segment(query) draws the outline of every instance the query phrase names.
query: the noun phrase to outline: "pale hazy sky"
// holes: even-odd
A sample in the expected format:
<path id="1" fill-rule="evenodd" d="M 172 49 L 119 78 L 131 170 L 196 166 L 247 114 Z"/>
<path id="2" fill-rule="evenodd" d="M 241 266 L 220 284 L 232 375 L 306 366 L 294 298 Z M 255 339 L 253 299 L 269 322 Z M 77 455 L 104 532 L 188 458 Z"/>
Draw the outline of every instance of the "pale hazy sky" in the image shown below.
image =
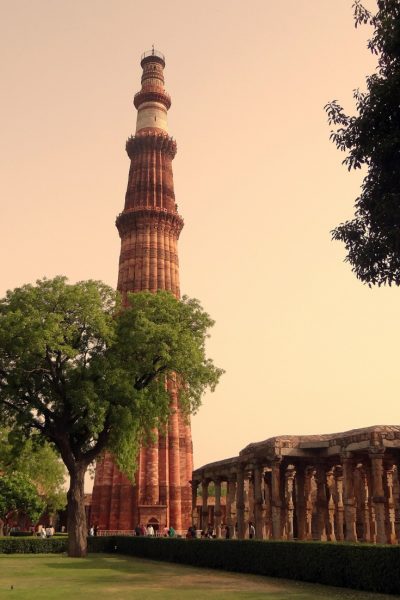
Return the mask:
<path id="1" fill-rule="evenodd" d="M 275 435 L 330 432 L 371 425 L 399 423 L 399 289 L 369 289 L 356 280 L 344 258 L 344 247 L 330 238 L 330 229 L 351 216 L 361 180 L 360 172 L 349 174 L 341 164 L 343 157 L 331 143 L 323 105 L 335 97 L 351 112 L 353 88 L 364 87 L 366 75 L 374 70 L 376 59 L 365 49 L 368 28 L 354 29 L 350 0 L 178 0 L 137 2 L 126 0 L 1 0 L 0 48 L 2 95 L 1 126 L 1 209 L 0 238 L 2 262 L 0 292 L 45 276 L 65 274 L 73 281 L 95 277 L 116 286 L 120 240 L 113 222 L 123 207 L 129 164 L 124 148 L 126 138 L 134 132 L 136 112 L 132 104 L 133 94 L 140 89 L 140 54 L 154 45 L 166 55 L 166 87 L 173 99 L 169 115 L 170 132 L 178 142 L 178 154 L 173 163 L 177 204 L 186 222 L 179 245 L 182 292 L 198 298 L 216 321 L 208 352 L 226 372 L 215 394 L 207 396 L 198 415 L 193 418 L 195 466 L 237 454 L 246 444 Z"/>

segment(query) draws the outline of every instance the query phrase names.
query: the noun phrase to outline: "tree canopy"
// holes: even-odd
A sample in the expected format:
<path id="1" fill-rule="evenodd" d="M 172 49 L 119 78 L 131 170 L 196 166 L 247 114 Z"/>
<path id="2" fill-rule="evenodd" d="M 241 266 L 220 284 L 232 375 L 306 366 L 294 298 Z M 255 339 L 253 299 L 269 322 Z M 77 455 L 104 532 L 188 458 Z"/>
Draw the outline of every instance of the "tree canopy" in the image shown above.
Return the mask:
<path id="1" fill-rule="evenodd" d="M 129 476 L 133 476 L 138 449 L 154 428 L 164 428 L 170 413 L 170 399 L 166 383 L 171 378 L 178 381 L 181 410 L 187 414 L 196 411 L 206 388 L 214 389 L 222 372 L 205 355 L 205 341 L 213 322 L 197 300 L 185 298 L 178 300 L 168 292 L 141 292 L 128 295 L 128 305 L 122 311 L 117 293 L 101 282 L 86 281 L 71 285 L 63 276 L 11 290 L 0 302 L 0 405 L 3 424 L 28 437 L 37 432 L 56 447 L 70 475 L 70 488 L 68 494 L 68 522 L 70 554 L 80 556 L 86 552 L 86 527 L 83 503 L 84 474 L 89 464 L 105 449 L 112 451 L 121 469 Z"/>
<path id="2" fill-rule="evenodd" d="M 52 445 L 44 440 L 39 434 L 35 435 L 28 439 L 21 438 L 17 431 L 15 436 L 8 428 L 0 428 L 0 472 L 9 475 L 15 472 L 25 475 L 34 483 L 40 496 L 45 504 L 45 510 L 51 514 L 66 507 L 66 492 L 64 488 L 66 470 L 58 454 Z"/>
<path id="3" fill-rule="evenodd" d="M 13 514 L 17 512 L 22 512 L 35 522 L 43 512 L 45 505 L 39 495 L 35 485 L 25 474 L 19 473 L 14 473 L 7 475 L 0 476 L 0 535 L 2 535 L 4 525 Z"/>
<path id="4" fill-rule="evenodd" d="M 373 34 L 368 44 L 369 49 L 378 56 L 378 71 L 366 78 L 367 91 L 354 91 L 357 115 L 348 116 L 336 100 L 326 105 L 329 123 L 335 125 L 330 137 L 340 150 L 348 153 L 344 161 L 349 170 L 367 167 L 367 173 L 363 181 L 360 195 L 355 202 L 355 217 L 334 229 L 332 238 L 344 242 L 347 253 L 346 259 L 351 265 L 353 271 L 360 280 L 369 284 L 400 284 L 400 0 L 378 0 L 376 14 L 372 14 L 362 6 L 360 0 L 353 3 L 355 25 L 370 24 L 373 28 Z"/>

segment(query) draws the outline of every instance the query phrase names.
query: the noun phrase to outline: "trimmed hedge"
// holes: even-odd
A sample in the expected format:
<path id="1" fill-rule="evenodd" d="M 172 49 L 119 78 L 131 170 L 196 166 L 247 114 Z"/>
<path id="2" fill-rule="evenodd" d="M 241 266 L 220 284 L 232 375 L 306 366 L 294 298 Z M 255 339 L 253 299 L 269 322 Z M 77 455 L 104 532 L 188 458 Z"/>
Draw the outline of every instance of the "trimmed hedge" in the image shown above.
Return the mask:
<path id="1" fill-rule="evenodd" d="M 197 566 L 290 579 L 395 595 L 400 593 L 400 546 L 385 546 L 361 544 L 336 543 L 235 540 L 195 540 L 158 538 L 110 536 L 89 538 L 89 551 L 124 554 Z"/>
<path id="2" fill-rule="evenodd" d="M 11 554 L 17 553 L 22 554 L 54 553 L 67 552 L 67 538 L 58 538 L 56 539 L 52 538 L 44 539 L 33 537 L 18 538 L 8 537 L 0 537 L 0 553 Z"/>

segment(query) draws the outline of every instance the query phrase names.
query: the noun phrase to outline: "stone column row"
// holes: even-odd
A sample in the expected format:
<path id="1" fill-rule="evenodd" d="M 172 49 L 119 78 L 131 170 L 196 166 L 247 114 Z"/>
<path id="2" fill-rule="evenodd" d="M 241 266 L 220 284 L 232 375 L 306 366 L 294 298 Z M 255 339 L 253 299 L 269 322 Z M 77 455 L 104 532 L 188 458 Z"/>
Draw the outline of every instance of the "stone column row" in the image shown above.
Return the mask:
<path id="1" fill-rule="evenodd" d="M 328 466 L 322 460 L 312 466 L 300 461 L 290 466 L 277 459 L 268 463 L 268 467 L 258 464 L 252 466 L 249 474 L 244 465 L 239 465 L 234 476 L 228 479 L 226 503 L 226 525 L 235 530 L 237 537 L 242 539 L 248 536 L 249 522 L 254 519 L 255 537 L 259 539 L 315 539 L 325 541 L 364 541 L 380 543 L 397 543 L 400 527 L 400 484 L 398 475 L 390 462 L 385 465 L 383 452 L 371 450 L 367 458 L 362 455 L 363 463 L 349 452 L 340 455 L 340 464 Z M 214 521 L 215 531 L 220 535 L 221 511 L 221 478 L 215 478 L 216 491 Z M 203 488 L 203 516 L 208 515 L 208 479 Z M 231 509 L 236 500 L 235 515 Z"/>

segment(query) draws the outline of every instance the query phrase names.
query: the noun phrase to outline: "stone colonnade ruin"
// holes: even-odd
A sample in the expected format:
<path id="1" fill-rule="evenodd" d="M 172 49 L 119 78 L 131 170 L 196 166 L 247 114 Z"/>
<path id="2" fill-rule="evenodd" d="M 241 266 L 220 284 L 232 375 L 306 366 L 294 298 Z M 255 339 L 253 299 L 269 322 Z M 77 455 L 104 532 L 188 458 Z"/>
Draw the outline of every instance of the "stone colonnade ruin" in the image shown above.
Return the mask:
<path id="1" fill-rule="evenodd" d="M 208 464 L 194 471 L 192 479 L 192 497 L 193 519 L 198 528 L 206 529 L 211 522 L 217 536 L 223 535 L 223 528 L 229 527 L 230 537 L 249 538 L 249 524 L 254 523 L 256 539 L 342 541 L 397 544 L 400 539 L 400 426 L 374 426 L 335 434 L 299 436 L 279 436 L 248 445 L 236 457 Z M 209 483 L 214 485 L 214 498 L 209 497 Z M 201 490 L 201 505 L 197 507 L 199 486 Z M 221 489 L 226 493 L 222 504 Z"/>

